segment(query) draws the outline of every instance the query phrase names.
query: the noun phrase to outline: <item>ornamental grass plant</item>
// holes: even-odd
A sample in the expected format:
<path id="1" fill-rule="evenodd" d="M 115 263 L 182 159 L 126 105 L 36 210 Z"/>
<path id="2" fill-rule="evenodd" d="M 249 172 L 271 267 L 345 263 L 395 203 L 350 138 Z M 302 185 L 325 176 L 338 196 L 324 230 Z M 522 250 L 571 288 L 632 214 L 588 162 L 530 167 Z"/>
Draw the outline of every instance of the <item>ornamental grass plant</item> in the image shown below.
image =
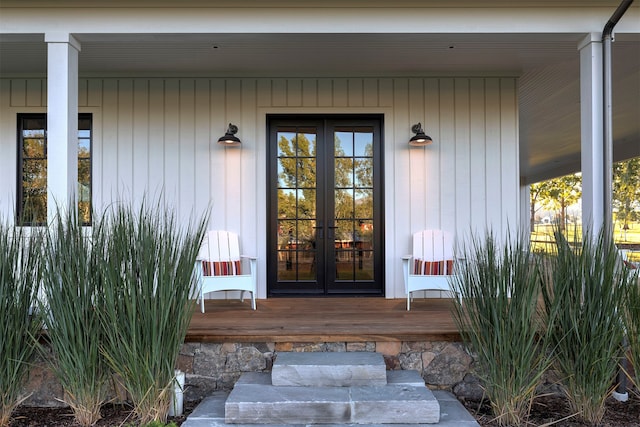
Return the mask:
<path id="1" fill-rule="evenodd" d="M 554 360 L 554 366 L 562 379 L 562 386 L 574 414 L 593 425 L 598 425 L 604 416 L 605 401 L 613 391 L 623 337 L 622 311 L 624 306 L 628 279 L 622 268 L 617 249 L 609 233 L 603 230 L 597 236 L 589 231 L 585 232 L 582 241 L 569 242 L 561 232 L 555 232 L 557 254 L 550 258 L 551 269 L 544 288 L 544 302 L 548 324 L 547 331 Z"/>
<path id="2" fill-rule="evenodd" d="M 22 394 L 24 382 L 28 376 L 30 364 L 38 346 L 36 337 L 41 329 L 41 320 L 35 307 L 37 303 L 38 285 L 41 274 L 40 262 L 42 246 L 40 233 L 32 230 L 28 235 L 23 227 L 16 227 L 0 221 L 0 426 L 4 427 L 8 426 L 12 412 L 27 396 Z"/>
<path id="3" fill-rule="evenodd" d="M 43 276 L 43 288 L 46 299 L 41 308 L 47 330 L 47 336 L 54 355 L 52 362 L 53 371 L 63 387 L 64 393 L 64 401 L 72 408 L 76 422 L 83 426 L 91 426 L 100 419 L 100 409 L 105 400 L 108 386 L 109 370 L 101 353 L 100 344 L 104 336 L 98 313 L 100 307 L 96 305 L 102 290 L 102 280 L 98 268 L 101 261 L 101 255 L 93 250 L 92 240 L 99 240 L 103 231 L 99 223 L 90 228 L 84 228 L 75 210 L 65 212 L 58 210 L 57 217 L 48 229 L 45 262 L 46 272 Z"/>
<path id="4" fill-rule="evenodd" d="M 177 223 L 174 212 L 160 205 L 150 206 L 143 202 L 139 209 L 124 205 L 114 205 L 104 217 L 104 240 L 93 243 L 99 246 L 103 261 L 100 265 L 100 274 L 104 281 L 100 313 L 104 330 L 103 353 L 111 368 L 116 374 L 131 397 L 138 422 L 144 424 L 155 421 L 166 422 L 173 385 L 175 364 L 193 312 L 194 266 L 203 237 L 208 218 L 190 222 L 189 226 L 183 228 Z"/>
<path id="5" fill-rule="evenodd" d="M 634 269 L 628 268 L 626 273 L 629 277 L 629 283 L 626 303 L 624 313 L 626 332 L 629 346 L 627 353 L 635 374 L 632 379 L 636 387 L 636 391 L 640 391 L 640 269 L 636 268 Z"/>
<path id="6" fill-rule="evenodd" d="M 453 315 L 462 338 L 476 356 L 476 371 L 488 397 L 498 425 L 523 425 L 529 413 L 536 389 L 542 375 L 548 366 L 549 360 L 544 351 L 544 339 L 542 318 L 539 312 L 538 300 L 541 292 L 541 278 L 536 260 L 529 250 L 528 239 L 521 235 L 514 239 L 509 235 L 500 243 L 490 231 L 484 238 L 473 236 L 470 243 L 462 248 L 460 255 L 465 259 L 464 265 L 454 277 L 452 285 L 461 296 L 461 301 L 456 302 Z"/>

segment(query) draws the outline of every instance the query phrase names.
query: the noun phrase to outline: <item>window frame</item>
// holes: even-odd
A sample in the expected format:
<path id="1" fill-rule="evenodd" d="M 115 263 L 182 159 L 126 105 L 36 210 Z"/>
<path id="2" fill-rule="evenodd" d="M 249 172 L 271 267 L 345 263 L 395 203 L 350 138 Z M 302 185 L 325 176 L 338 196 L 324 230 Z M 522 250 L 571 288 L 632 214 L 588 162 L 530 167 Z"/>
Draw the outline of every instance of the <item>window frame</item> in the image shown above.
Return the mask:
<path id="1" fill-rule="evenodd" d="M 16 128 L 17 132 L 17 157 L 16 180 L 16 196 L 15 221 L 18 226 L 42 226 L 46 225 L 46 215 L 43 221 L 26 220 L 24 217 L 25 212 L 24 187 L 24 170 L 25 160 L 41 160 L 48 161 L 47 118 L 47 113 L 18 113 L 16 118 L 17 124 Z M 93 113 L 78 113 L 78 144 L 81 138 L 80 131 L 85 130 L 89 130 L 89 136 L 81 140 L 88 141 L 89 153 L 88 158 L 78 156 L 78 169 L 82 163 L 89 162 L 88 199 L 89 203 L 88 212 L 88 220 L 83 221 L 83 225 L 88 226 L 92 225 L 93 184 L 93 158 L 94 124 Z M 44 120 L 44 132 L 43 157 L 32 157 L 25 158 L 24 151 L 24 139 L 25 123 L 28 120 Z M 88 120 L 88 126 L 81 126 L 81 122 Z M 80 207 L 80 195 L 78 195 L 78 210 Z M 45 199 L 44 205 L 46 211 L 47 200 Z M 88 127 L 88 129 L 81 129 L 81 127 Z M 81 176 L 78 173 L 78 181 Z M 46 164 L 45 169 L 49 166 Z M 77 182 L 79 187 L 80 181 Z"/>

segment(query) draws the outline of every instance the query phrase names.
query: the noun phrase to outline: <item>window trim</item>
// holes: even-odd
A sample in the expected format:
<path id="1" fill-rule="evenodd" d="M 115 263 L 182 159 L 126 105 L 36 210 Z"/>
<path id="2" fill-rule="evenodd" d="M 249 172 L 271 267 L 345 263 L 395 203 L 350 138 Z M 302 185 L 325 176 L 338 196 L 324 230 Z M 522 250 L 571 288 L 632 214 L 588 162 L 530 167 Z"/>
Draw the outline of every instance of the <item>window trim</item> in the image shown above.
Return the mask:
<path id="1" fill-rule="evenodd" d="M 44 150 L 44 159 L 48 160 L 47 121 L 47 113 L 34 113 L 27 112 L 16 114 L 16 130 L 17 134 L 16 143 L 17 149 L 16 164 L 16 193 L 15 222 L 17 226 L 36 227 L 46 225 L 46 217 L 44 222 L 34 221 L 27 221 L 23 218 L 24 212 L 24 187 L 23 183 L 24 169 L 24 139 L 23 135 L 25 121 L 31 119 L 44 119 L 44 129 L 45 133 Z M 81 112 L 78 115 L 78 124 L 83 120 L 89 120 L 89 194 L 89 221 L 82 224 L 89 227 L 92 223 L 93 187 L 93 154 L 95 135 L 94 114 L 90 112 L 89 113 Z M 85 158 L 78 157 L 78 167 L 81 161 L 86 161 Z M 47 202 L 45 199 L 45 207 Z"/>

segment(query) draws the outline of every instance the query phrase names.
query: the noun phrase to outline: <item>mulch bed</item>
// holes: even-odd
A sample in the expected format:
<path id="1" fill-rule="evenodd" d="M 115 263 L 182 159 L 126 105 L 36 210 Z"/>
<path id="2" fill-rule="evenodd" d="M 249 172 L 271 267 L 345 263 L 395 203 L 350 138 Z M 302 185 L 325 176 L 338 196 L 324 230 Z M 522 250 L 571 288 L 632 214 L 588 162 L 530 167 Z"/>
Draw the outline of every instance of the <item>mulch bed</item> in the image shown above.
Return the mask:
<path id="1" fill-rule="evenodd" d="M 535 399 L 529 418 L 524 426 L 583 427 L 591 427 L 591 425 L 582 421 L 570 411 L 568 403 L 565 398 L 557 396 L 543 396 Z M 626 403 L 619 402 L 612 398 L 607 399 L 605 416 L 602 422 L 598 427 L 640 427 L 640 398 L 635 395 L 631 395 Z M 494 427 L 499 425 L 491 414 L 489 403 L 466 402 L 465 405 L 469 412 L 474 415 L 482 427 Z"/>
<path id="2" fill-rule="evenodd" d="M 531 415 L 525 426 L 585 427 L 590 426 L 571 414 L 566 399 L 556 396 L 545 396 L 537 398 L 532 408 Z M 15 411 L 11 427 L 79 427 L 74 421 L 71 412 L 68 408 L 42 408 L 20 407 Z M 632 395 L 627 403 L 622 403 L 610 398 L 607 402 L 607 408 L 604 420 L 599 427 L 640 427 L 640 400 L 638 396 Z M 122 405 L 105 405 L 103 409 L 103 417 L 96 425 L 97 427 L 130 426 L 136 426 L 130 411 L 130 407 Z M 490 406 L 486 403 L 466 402 L 465 406 L 476 418 L 482 427 L 494 427 L 498 425 L 490 411 Z M 199 402 L 185 402 L 185 416 L 168 419 L 180 426 L 187 416 Z"/>
<path id="3" fill-rule="evenodd" d="M 9 427 L 78 427 L 79 425 L 74 421 L 72 411 L 68 408 L 58 408 L 28 407 L 20 406 L 14 413 Z M 112 427 L 116 426 L 129 427 L 138 426 L 131 412 L 131 407 L 127 405 L 113 404 L 108 404 L 103 406 L 102 411 L 102 418 L 94 425 L 97 427 Z M 187 416 L 196 407 L 199 402 L 185 402 L 184 407 L 184 414 L 179 417 L 169 417 L 168 422 L 173 422 L 179 426 L 186 420 Z"/>

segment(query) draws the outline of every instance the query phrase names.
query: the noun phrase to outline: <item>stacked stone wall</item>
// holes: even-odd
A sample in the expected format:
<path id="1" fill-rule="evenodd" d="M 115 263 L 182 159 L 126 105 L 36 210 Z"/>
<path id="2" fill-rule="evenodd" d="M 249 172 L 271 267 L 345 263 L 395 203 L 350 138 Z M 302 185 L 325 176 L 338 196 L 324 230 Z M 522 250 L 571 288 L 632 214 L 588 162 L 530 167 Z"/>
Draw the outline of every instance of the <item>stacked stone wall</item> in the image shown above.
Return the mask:
<path id="1" fill-rule="evenodd" d="M 197 400 L 217 390 L 230 390 L 242 373 L 250 371 L 269 372 L 278 352 L 356 352 L 361 351 L 382 353 L 388 370 L 418 370 L 430 388 L 464 392 L 478 392 L 469 386 L 461 387 L 461 383 L 469 382 L 471 386 L 478 383 L 470 373 L 473 359 L 464 349 L 461 343 L 449 342 L 342 342 L 320 343 L 227 343 L 223 344 L 191 343 L 185 344 L 182 348 L 179 361 L 179 368 L 187 374 L 186 399 Z"/>
<path id="2" fill-rule="evenodd" d="M 474 358 L 467 353 L 461 343 L 444 341 L 439 342 L 334 342 L 312 343 L 274 342 L 242 343 L 186 343 L 182 346 L 176 367 L 186 373 L 185 398 L 190 401 L 199 400 L 217 390 L 230 390 L 243 372 L 270 372 L 275 358 L 279 352 L 377 352 L 382 354 L 388 370 L 418 370 L 429 388 L 450 390 L 462 398 L 482 397 L 481 390 L 474 376 L 470 374 Z M 62 390 L 49 368 L 46 360 L 39 360 L 32 368 L 25 392 L 32 394 L 24 404 L 34 406 L 54 406 L 60 404 Z M 123 395 L 114 391 L 112 395 L 116 398 Z"/>

